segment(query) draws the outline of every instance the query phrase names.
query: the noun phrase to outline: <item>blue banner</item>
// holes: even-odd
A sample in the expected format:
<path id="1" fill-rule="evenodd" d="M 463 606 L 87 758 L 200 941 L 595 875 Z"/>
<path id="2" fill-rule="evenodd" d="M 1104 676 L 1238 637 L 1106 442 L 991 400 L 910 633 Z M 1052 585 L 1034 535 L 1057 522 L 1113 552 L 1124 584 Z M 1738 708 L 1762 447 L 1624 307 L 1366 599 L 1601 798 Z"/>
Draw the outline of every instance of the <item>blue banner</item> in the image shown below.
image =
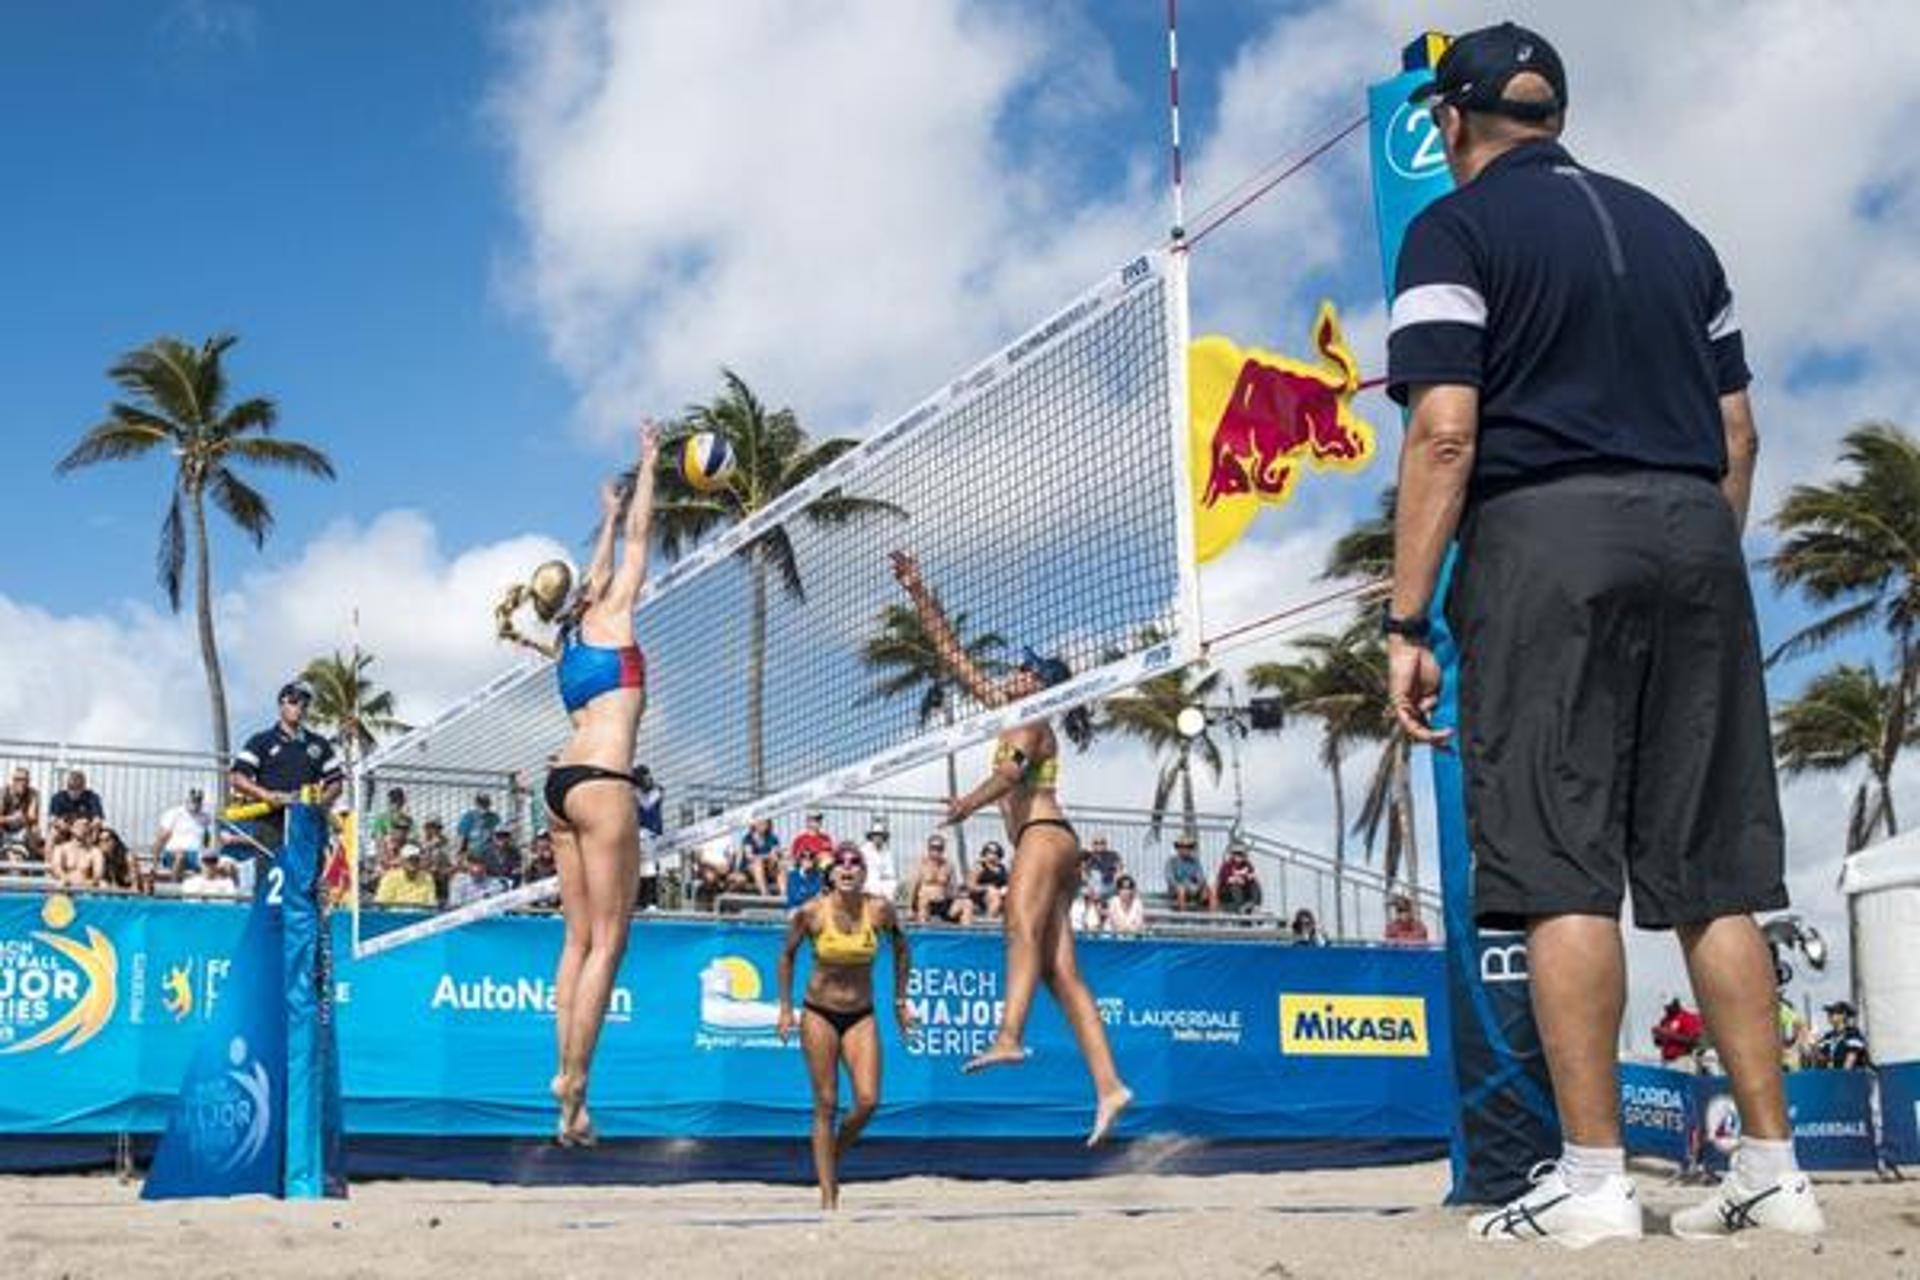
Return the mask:
<path id="1" fill-rule="evenodd" d="M 1877 1168 L 1877 1150 L 1872 1111 L 1874 1073 L 1866 1071 L 1810 1070 L 1789 1072 L 1785 1077 L 1787 1105 L 1797 1161 L 1809 1171 L 1867 1170 Z M 1739 1113 L 1724 1077 L 1698 1078 L 1703 1132 L 1701 1163 L 1711 1170 L 1725 1170 L 1741 1132 Z"/>
<path id="2" fill-rule="evenodd" d="M 1700 1106 L 1697 1087 L 1699 1076 L 1663 1067 L 1634 1063 L 1621 1063 L 1618 1071 L 1624 1144 L 1628 1154 L 1666 1159 L 1683 1166 L 1693 1164 Z"/>
<path id="3" fill-rule="evenodd" d="M 1081 953 L 1123 1072 L 1140 1097 L 1121 1134 L 1170 1133 L 1236 1139 L 1438 1138 L 1448 1132 L 1454 1110 L 1443 965 L 1438 953 L 1412 948 L 1299 948 L 1257 943 L 1086 940 Z M 236 906 L 131 900 L 0 897 L 0 1133 L 150 1132 L 162 1127 L 202 1031 L 224 1017 L 243 1024 L 258 993 L 230 963 L 244 915 Z M 404 1135 L 550 1135 L 553 972 L 560 922 L 547 915 L 485 921 L 355 963 L 342 957 L 334 976 L 347 1132 Z M 776 1041 L 773 979 L 782 934 L 778 927 L 639 920 L 620 973 L 591 1088 L 596 1123 L 606 1136 L 796 1137 L 806 1133 L 810 1099 L 799 1049 Z M 1043 998 L 1030 1029 L 1035 1058 L 1027 1067 L 963 1078 L 957 1067 L 990 1039 L 1002 998 L 1000 937 L 986 930 L 916 933 L 909 992 L 925 1030 L 907 1043 L 885 1023 L 885 1083 L 876 1136 L 1067 1137 L 1085 1133 L 1092 1092 L 1065 1023 Z"/>
<path id="4" fill-rule="evenodd" d="M 1906 1165 L 1920 1164 L 1920 1061 L 1883 1065 L 1877 1072 L 1880 1089 L 1881 1144 L 1883 1157 L 1889 1164 Z"/>
<path id="5" fill-rule="evenodd" d="M 1549 1077 L 1530 1006 L 1523 939 L 1517 934 L 1480 933 L 1474 922 L 1470 843 L 1458 752 L 1433 751 L 1432 758 L 1453 1033 L 1452 1049 L 1460 1101 L 1451 1137 L 1452 1203 L 1499 1203 L 1524 1192 L 1532 1164 L 1558 1153 L 1559 1137 Z M 1427 78 L 1438 42 L 1428 37 L 1409 47 L 1404 73 L 1369 88 L 1371 171 L 1385 290 L 1390 301 L 1398 253 L 1408 225 L 1430 203 L 1453 189 L 1441 141 L 1425 108 L 1408 102 L 1409 93 Z M 1433 650 L 1443 672 L 1442 700 L 1434 721 L 1444 727 L 1458 727 L 1459 654 L 1445 622 L 1444 605 L 1456 561 L 1450 552 L 1432 608 L 1434 623 Z"/>

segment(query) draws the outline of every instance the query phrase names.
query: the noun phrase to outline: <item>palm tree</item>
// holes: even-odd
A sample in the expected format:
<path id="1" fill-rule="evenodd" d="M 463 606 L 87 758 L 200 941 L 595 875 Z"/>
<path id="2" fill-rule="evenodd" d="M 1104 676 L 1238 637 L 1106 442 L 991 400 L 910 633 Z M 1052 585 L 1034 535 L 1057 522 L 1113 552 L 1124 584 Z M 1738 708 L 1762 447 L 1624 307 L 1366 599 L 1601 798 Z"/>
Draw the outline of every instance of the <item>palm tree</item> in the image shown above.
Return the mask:
<path id="1" fill-rule="evenodd" d="M 939 715 L 948 726 L 954 722 L 955 684 L 951 669 L 941 656 L 916 608 L 892 603 L 882 610 L 880 629 L 863 645 L 862 658 L 875 674 L 877 683 L 860 701 L 868 702 L 892 699 L 919 691 L 918 722 L 923 728 Z M 1007 666 L 999 656 L 1007 642 L 998 633 L 967 634 L 967 615 L 961 612 L 948 619 L 955 636 L 972 665 L 990 675 L 1000 674 Z M 946 757 L 948 795 L 960 795 L 956 758 L 950 752 Z M 958 863 L 961 874 L 968 872 L 964 823 L 956 831 Z"/>
<path id="2" fill-rule="evenodd" d="M 1890 777 L 1900 747 L 1920 741 L 1920 718 L 1907 703 L 1904 722 L 1897 717 L 1897 688 L 1882 681 L 1873 667 L 1843 664 L 1814 678 L 1797 698 L 1782 704 L 1775 712 L 1774 746 L 1782 771 L 1789 774 L 1836 772 L 1864 764 L 1868 772 L 1855 792 L 1850 811 L 1846 848 L 1849 856 L 1872 843 L 1877 836 L 1898 834 Z"/>
<path id="3" fill-rule="evenodd" d="M 379 734 L 406 731 L 410 726 L 395 717 L 395 696 L 390 690 L 377 690 L 366 674 L 374 659 L 370 654 L 356 653 L 350 657 L 338 652 L 311 660 L 303 671 L 303 679 L 314 688 L 314 698 L 309 715 L 315 726 L 331 731 L 340 743 L 348 771 L 376 745 Z"/>
<path id="4" fill-rule="evenodd" d="M 1391 576 L 1394 551 L 1394 524 L 1397 500 L 1397 488 L 1389 486 L 1378 495 L 1376 515 L 1351 528 L 1335 542 L 1329 553 L 1326 566 L 1321 576 L 1323 580 L 1357 579 L 1370 581 L 1387 579 Z"/>
<path id="5" fill-rule="evenodd" d="M 1097 731 L 1112 731 L 1141 741 L 1162 759 L 1152 800 L 1150 830 L 1155 839 L 1159 836 L 1174 787 L 1180 788 L 1184 830 L 1193 830 L 1198 820 L 1193 784 L 1193 766 L 1196 757 L 1207 766 L 1216 784 L 1222 775 L 1223 757 L 1209 722 L 1202 732 L 1190 738 L 1179 730 L 1178 717 L 1187 707 L 1203 707 L 1225 676 L 1218 669 L 1196 679 L 1188 668 L 1147 679 L 1130 693 L 1105 699 Z M 1149 635 L 1142 638 L 1142 648 L 1158 642 L 1158 636 Z"/>
<path id="6" fill-rule="evenodd" d="M 727 440 L 738 463 L 728 486 L 713 492 L 695 491 L 677 466 L 662 466 L 657 473 L 654 527 L 662 551 L 670 557 L 719 528 L 743 521 L 807 481 L 860 443 L 844 437 L 812 441 L 790 409 L 768 410 L 740 376 L 723 369 L 724 390 L 709 404 L 693 406 L 661 446 L 663 457 L 676 458 L 690 434 L 712 431 Z M 786 524 L 782 524 L 753 539 L 743 550 L 749 577 L 749 652 L 747 702 L 748 781 L 756 796 L 766 792 L 764 693 L 770 578 L 777 574 L 782 589 L 797 601 L 805 598 L 804 580 Z M 905 516 L 896 505 L 833 491 L 809 503 L 797 518 L 820 527 L 842 527 L 873 515 Z"/>
<path id="7" fill-rule="evenodd" d="M 235 474 L 234 463 L 253 463 L 330 479 L 336 474 L 328 456 L 312 446 L 271 436 L 279 413 L 273 400 L 255 396 L 230 405 L 223 356 L 238 339 L 216 334 L 197 347 L 167 335 L 123 355 L 107 372 L 128 398 L 111 402 L 104 420 L 90 428 L 54 468 L 60 475 L 100 462 L 135 458 L 165 446 L 176 460 L 171 499 L 162 527 L 155 567 L 172 609 L 178 613 L 187 549 L 187 526 L 191 525 L 199 643 L 209 689 L 215 751 L 223 760 L 231 756 L 225 691 L 214 628 L 209 544 L 204 502 L 209 499 L 260 547 L 272 528 L 273 517 L 265 497 Z"/>

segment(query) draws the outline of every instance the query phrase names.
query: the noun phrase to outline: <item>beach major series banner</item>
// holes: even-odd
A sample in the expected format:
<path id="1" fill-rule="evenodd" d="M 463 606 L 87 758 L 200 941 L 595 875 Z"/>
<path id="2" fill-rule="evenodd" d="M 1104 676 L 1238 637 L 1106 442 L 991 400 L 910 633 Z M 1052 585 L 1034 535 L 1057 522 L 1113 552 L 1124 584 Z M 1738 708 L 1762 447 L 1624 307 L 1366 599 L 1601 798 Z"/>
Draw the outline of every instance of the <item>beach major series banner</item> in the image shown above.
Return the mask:
<path id="1" fill-rule="evenodd" d="M 1435 1139 L 1447 1133 L 1453 1108 L 1445 985 L 1439 953 L 1413 948 L 1296 948 L 1273 944 L 1088 940 L 1082 955 L 1123 1070 L 1140 1099 L 1122 1134 L 1170 1133 L 1224 1139 Z M 9 1133 L 153 1132 L 163 1126 L 183 1080 L 222 1082 L 217 1103 L 238 1122 L 244 1097 L 274 1033 L 250 1034 L 237 1064 L 228 1027 L 251 1026 L 278 993 L 256 988 L 233 962 L 245 912 L 239 906 L 89 899 L 8 897 L 0 900 L 0 1128 Z M 347 1133 L 543 1136 L 551 1132 L 552 972 L 560 925 L 550 915 L 489 920 L 336 969 L 334 974 Z M 798 1046 L 776 1040 L 778 927 L 642 920 L 618 978 L 594 1080 L 595 1121 L 607 1136 L 795 1137 L 806 1134 L 810 1102 Z M 1091 1090 L 1064 1022 L 1044 999 L 1031 1026 L 1034 1060 L 1025 1068 L 963 1078 L 958 1065 L 990 1039 L 1003 997 L 998 933 L 945 930 L 916 934 L 908 991 L 922 1029 L 909 1040 L 885 1022 L 885 1089 L 876 1134 L 954 1138 L 1077 1137 L 1091 1118 Z M 268 1069 L 262 1095 L 284 1107 Z M 210 1050 L 187 1074 L 198 1040 Z"/>

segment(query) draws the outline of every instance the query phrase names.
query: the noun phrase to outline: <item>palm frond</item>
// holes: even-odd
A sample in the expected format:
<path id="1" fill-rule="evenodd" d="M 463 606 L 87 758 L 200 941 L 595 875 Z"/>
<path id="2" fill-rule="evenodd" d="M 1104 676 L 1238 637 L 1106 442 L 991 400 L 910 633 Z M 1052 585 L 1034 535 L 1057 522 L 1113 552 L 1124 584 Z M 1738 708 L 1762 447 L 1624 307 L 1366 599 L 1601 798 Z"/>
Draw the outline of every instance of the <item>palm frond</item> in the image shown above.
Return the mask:
<path id="1" fill-rule="evenodd" d="M 172 494 L 167 513 L 163 520 L 160 540 L 156 555 L 156 577 L 173 611 L 177 613 L 180 607 L 182 580 L 185 556 L 185 539 L 181 506 L 181 496 L 177 487 Z"/>
<path id="2" fill-rule="evenodd" d="M 63 474 L 104 461 L 120 460 L 140 456 L 170 441 L 170 437 L 161 429 L 143 422 L 108 420 L 89 429 L 80 440 L 55 466 L 56 473 Z"/>
<path id="3" fill-rule="evenodd" d="M 217 466 L 208 473 L 207 490 L 215 505 L 252 539 L 256 547 L 262 546 L 274 523 L 271 511 L 263 496 L 223 466 Z"/>
<path id="4" fill-rule="evenodd" d="M 335 479 L 336 472 L 329 458 L 320 450 L 302 443 L 267 437 L 246 437 L 227 440 L 222 452 L 229 459 L 290 470 L 325 479 Z"/>

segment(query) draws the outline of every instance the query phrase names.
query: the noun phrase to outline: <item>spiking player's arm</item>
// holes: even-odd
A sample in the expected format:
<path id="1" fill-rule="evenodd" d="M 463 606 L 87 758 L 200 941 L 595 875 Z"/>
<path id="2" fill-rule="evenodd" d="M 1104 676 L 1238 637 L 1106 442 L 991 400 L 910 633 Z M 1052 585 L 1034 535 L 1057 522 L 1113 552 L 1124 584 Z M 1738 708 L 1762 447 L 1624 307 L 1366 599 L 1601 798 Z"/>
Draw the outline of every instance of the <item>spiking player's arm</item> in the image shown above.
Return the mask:
<path id="1" fill-rule="evenodd" d="M 888 554 L 895 576 L 907 593 L 941 660 L 973 697 L 986 707 L 1003 705 L 1007 698 L 995 682 L 974 663 L 958 640 L 937 598 L 924 582 L 916 558 L 909 552 L 897 550 Z"/>
<path id="2" fill-rule="evenodd" d="M 603 599 L 612 608 L 630 612 L 647 573 L 655 471 L 660 433 L 657 425 L 648 419 L 639 432 L 639 455 L 634 474 L 634 485 L 627 506 L 619 564 L 606 588 Z"/>
<path id="3" fill-rule="evenodd" d="M 592 556 L 580 582 L 579 599 L 587 605 L 594 603 L 612 578 L 614 543 L 620 509 L 621 493 L 617 482 L 610 479 L 603 482 L 600 491 L 602 516 Z"/>

